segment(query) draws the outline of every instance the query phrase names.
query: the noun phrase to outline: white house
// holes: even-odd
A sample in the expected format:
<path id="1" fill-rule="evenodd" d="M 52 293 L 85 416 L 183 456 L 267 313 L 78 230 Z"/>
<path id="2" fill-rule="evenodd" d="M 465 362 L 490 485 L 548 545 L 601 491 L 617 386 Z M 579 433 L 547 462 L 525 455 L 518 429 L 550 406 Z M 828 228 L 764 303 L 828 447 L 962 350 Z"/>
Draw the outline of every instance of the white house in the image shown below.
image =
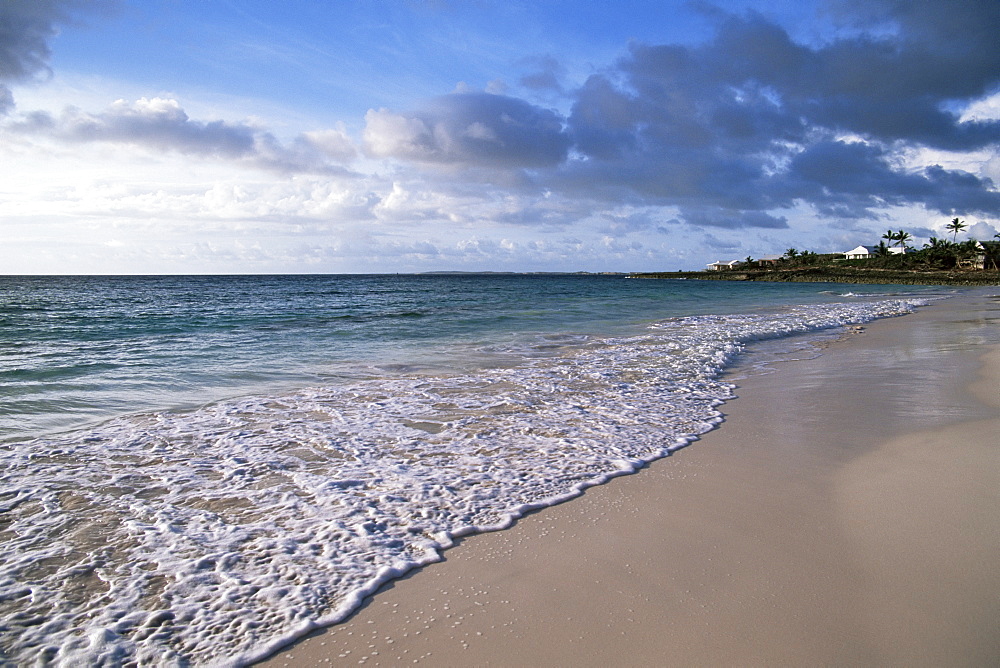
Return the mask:
<path id="1" fill-rule="evenodd" d="M 860 245 L 857 247 L 844 253 L 847 260 L 859 259 L 867 259 L 875 255 L 877 251 L 875 246 L 871 246 Z"/>
<path id="2" fill-rule="evenodd" d="M 728 262 L 717 261 L 706 266 L 708 271 L 718 271 L 735 269 L 735 268 L 743 263 L 739 260 L 733 260 Z"/>
<path id="3" fill-rule="evenodd" d="M 847 260 L 857 259 L 868 259 L 878 255 L 878 246 L 869 246 L 861 245 L 853 249 L 844 253 Z M 906 247 L 892 246 L 887 249 L 891 255 L 906 254 Z"/>

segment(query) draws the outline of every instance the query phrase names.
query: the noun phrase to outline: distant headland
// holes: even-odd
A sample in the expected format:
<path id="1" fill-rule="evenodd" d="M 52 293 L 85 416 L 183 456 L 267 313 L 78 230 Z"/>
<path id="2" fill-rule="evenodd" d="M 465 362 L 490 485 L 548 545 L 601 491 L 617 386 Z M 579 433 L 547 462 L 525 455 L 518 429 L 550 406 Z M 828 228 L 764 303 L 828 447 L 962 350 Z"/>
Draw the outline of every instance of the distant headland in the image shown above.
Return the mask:
<path id="1" fill-rule="evenodd" d="M 909 247 L 906 242 L 912 237 L 904 231 L 889 231 L 882 237 L 883 241 L 873 246 L 860 245 L 846 252 L 822 254 L 790 248 L 782 255 L 770 255 L 763 258 L 712 262 L 704 271 L 651 272 L 630 274 L 635 278 L 655 278 L 787 282 L 824 282 L 889 284 L 1000 285 L 1000 240 L 988 241 L 969 240 L 961 242 L 933 238 L 920 249 Z M 949 231 L 959 232 L 967 226 L 957 218 L 948 225 Z M 886 245 L 887 240 L 895 245 Z"/>

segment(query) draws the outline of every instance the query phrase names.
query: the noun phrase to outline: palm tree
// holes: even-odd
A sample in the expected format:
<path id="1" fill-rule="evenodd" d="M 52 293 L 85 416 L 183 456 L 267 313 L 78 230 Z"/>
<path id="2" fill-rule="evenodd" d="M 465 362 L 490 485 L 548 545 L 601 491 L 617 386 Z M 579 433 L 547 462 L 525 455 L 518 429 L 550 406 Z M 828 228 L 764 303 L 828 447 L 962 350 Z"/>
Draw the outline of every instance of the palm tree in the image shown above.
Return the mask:
<path id="1" fill-rule="evenodd" d="M 798 255 L 798 250 L 793 247 L 786 250 L 785 255 L 788 259 L 795 259 Z"/>
<path id="2" fill-rule="evenodd" d="M 881 239 L 888 241 L 890 245 L 898 238 L 896 233 L 889 229 L 886 233 L 882 235 Z"/>
<path id="3" fill-rule="evenodd" d="M 956 217 L 944 228 L 948 231 L 953 231 L 953 242 L 957 241 L 957 234 L 961 231 L 967 228 L 967 224 L 963 221 L 961 221 Z"/>
<path id="4" fill-rule="evenodd" d="M 752 266 L 754 264 L 754 260 L 751 255 L 750 257 L 749 255 L 744 259 L 744 263 L 748 266 Z"/>
<path id="5" fill-rule="evenodd" d="M 905 243 L 913 238 L 909 233 L 903 230 L 899 230 L 894 236 L 898 246 L 905 248 Z"/>

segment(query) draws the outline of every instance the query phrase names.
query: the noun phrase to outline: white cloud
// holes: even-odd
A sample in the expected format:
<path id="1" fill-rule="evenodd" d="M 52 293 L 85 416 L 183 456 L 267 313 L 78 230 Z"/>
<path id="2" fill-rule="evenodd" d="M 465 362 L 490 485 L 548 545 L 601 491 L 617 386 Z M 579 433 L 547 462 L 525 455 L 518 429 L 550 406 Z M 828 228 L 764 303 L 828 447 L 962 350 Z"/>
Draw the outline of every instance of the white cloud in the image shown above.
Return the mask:
<path id="1" fill-rule="evenodd" d="M 303 133 L 303 137 L 313 146 L 319 150 L 327 157 L 338 162 L 348 162 L 357 156 L 357 150 L 342 125 L 337 128 Z"/>
<path id="2" fill-rule="evenodd" d="M 1000 120 L 1000 93 L 994 94 L 977 100 L 968 105 L 961 115 L 959 121 L 963 123 L 970 122 L 979 121 Z"/>
<path id="3" fill-rule="evenodd" d="M 129 146 L 150 156 L 158 156 L 165 152 L 176 153 L 198 159 L 229 161 L 242 167 L 289 173 L 349 174 L 339 163 L 350 161 L 357 154 L 343 127 L 305 132 L 288 143 L 282 143 L 258 120 L 229 121 L 217 120 L 202 121 L 191 118 L 175 98 L 144 97 L 132 102 L 119 98 L 101 112 L 88 112 L 76 107 L 67 107 L 57 114 L 42 110 L 12 115 L 0 129 L 13 139 L 58 142 L 67 146 L 99 143 Z"/>
<path id="4" fill-rule="evenodd" d="M 365 118 L 364 141 L 368 152 L 375 157 L 400 157 L 421 160 L 430 160 L 432 155 L 432 139 L 430 130 L 422 120 L 415 118 L 408 118 L 385 109 L 367 111 Z"/>
<path id="5" fill-rule="evenodd" d="M 498 138 L 495 132 L 483 123 L 478 121 L 470 124 L 463 133 L 464 136 L 474 139 L 480 139 L 478 140 L 497 142 Z"/>
<path id="6" fill-rule="evenodd" d="M 981 241 L 994 240 L 994 237 L 1000 230 L 995 226 L 985 222 L 977 222 L 969 226 L 967 231 L 969 239 L 976 239 Z"/>

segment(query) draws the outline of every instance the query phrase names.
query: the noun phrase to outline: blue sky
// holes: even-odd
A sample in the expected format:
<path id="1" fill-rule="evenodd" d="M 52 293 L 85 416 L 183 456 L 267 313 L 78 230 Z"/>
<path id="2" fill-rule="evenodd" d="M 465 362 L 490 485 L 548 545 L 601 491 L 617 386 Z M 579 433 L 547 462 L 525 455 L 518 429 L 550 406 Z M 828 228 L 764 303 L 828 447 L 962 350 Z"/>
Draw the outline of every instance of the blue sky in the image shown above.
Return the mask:
<path id="1" fill-rule="evenodd" d="M 970 224 L 969 235 L 985 240 L 1000 231 L 1000 8 L 995 1 L 830 0 L 807 2 L 528 2 L 480 0 L 363 0 L 336 2 L 3 0 L 0 5 L 0 257 L 1 273 L 190 273 L 466 271 L 626 271 L 700 269 L 713 260 L 781 253 L 789 247 L 830 253 L 877 241 L 887 228 L 908 230 L 920 245 L 957 215 Z"/>

